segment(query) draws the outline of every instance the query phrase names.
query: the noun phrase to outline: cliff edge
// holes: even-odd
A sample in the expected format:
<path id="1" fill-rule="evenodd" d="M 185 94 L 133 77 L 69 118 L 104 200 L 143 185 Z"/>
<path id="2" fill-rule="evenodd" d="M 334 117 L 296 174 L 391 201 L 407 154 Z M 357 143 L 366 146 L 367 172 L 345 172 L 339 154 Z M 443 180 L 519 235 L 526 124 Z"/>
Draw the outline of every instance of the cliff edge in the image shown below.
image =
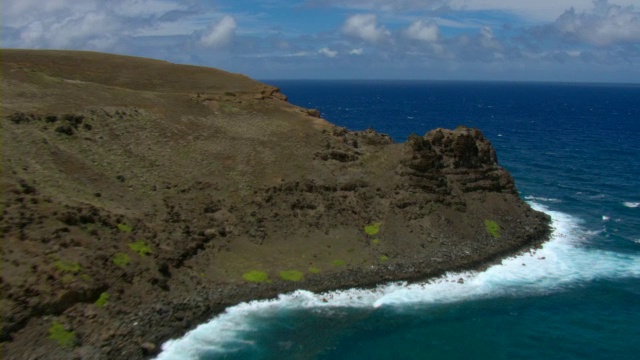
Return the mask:
<path id="1" fill-rule="evenodd" d="M 462 127 L 453 130 L 435 129 L 399 144 L 373 130 L 349 131 L 319 118 L 319 112 L 291 105 L 278 89 L 240 75 L 209 68 L 173 64 L 155 60 L 86 52 L 15 50 L 0 51 L 2 66 L 2 163 L 0 184 L 2 191 L 2 235 L 1 332 L 3 358 L 91 359 L 142 358 L 157 353 L 162 342 L 177 336 L 230 305 L 297 289 L 324 290 L 373 285 L 388 280 L 423 279 L 451 270 L 476 268 L 542 241 L 548 234 L 548 217 L 531 209 L 518 195 L 511 175 L 498 165 L 495 151 L 479 130 Z"/>

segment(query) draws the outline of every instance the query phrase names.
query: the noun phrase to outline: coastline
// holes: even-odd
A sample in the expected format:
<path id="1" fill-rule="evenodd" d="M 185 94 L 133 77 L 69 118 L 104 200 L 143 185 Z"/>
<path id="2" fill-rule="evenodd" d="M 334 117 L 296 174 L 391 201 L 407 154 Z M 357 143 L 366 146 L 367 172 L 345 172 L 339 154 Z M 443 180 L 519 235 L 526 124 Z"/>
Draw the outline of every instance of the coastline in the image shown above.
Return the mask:
<path id="1" fill-rule="evenodd" d="M 474 271 L 481 272 L 493 265 L 501 263 L 504 259 L 513 257 L 540 248 L 549 238 L 552 230 L 548 227 L 538 228 L 539 234 L 519 243 L 513 243 L 511 247 L 504 247 L 494 253 L 489 253 L 472 258 L 461 256 L 452 258 L 453 263 L 440 262 L 435 264 L 429 259 L 420 260 L 410 263 L 396 263 L 386 267 L 380 266 L 374 269 L 355 268 L 335 274 L 319 275 L 310 279 L 301 287 L 293 283 L 279 283 L 275 285 L 263 283 L 225 289 L 219 289 L 215 291 L 201 289 L 194 299 L 190 299 L 189 303 L 193 308 L 193 315 L 188 323 L 162 324 L 164 328 L 156 338 L 163 339 L 156 344 L 155 352 L 146 354 L 149 358 L 154 358 L 161 350 L 161 345 L 170 340 L 175 340 L 183 336 L 188 332 L 222 314 L 229 308 L 245 302 L 274 299 L 283 294 L 287 294 L 299 290 L 306 290 L 320 295 L 325 292 L 354 289 L 371 289 L 384 284 L 401 281 L 409 283 L 423 282 L 436 279 L 450 272 Z M 146 315 L 152 317 L 156 315 L 152 312 Z M 149 329 L 150 333 L 155 330 Z"/>

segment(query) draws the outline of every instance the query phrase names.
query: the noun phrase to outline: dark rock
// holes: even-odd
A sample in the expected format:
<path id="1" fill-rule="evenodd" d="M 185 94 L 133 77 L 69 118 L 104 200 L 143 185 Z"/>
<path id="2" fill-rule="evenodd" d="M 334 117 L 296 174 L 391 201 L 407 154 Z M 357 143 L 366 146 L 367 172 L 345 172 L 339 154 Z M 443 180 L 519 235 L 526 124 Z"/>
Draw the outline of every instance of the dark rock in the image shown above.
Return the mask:
<path id="1" fill-rule="evenodd" d="M 150 342 L 146 342 L 140 345 L 144 356 L 151 356 L 156 355 L 160 352 L 158 348 L 154 343 Z"/>
<path id="2" fill-rule="evenodd" d="M 321 114 L 319 110 L 315 109 L 307 109 L 306 112 L 308 115 L 316 118 L 320 118 Z"/>

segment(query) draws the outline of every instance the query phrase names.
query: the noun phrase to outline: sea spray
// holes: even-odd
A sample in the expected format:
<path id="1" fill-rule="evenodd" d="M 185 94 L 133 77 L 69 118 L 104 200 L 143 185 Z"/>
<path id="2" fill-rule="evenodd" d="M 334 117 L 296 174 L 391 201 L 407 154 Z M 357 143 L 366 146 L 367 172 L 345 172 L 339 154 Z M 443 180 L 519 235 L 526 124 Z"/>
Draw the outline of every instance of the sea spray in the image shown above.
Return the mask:
<path id="1" fill-rule="evenodd" d="M 374 311 L 398 308 L 412 304 L 441 304 L 500 297 L 520 297 L 553 292 L 587 281 L 602 278 L 640 277 L 640 256 L 590 249 L 587 245 L 593 235 L 582 228 L 580 220 L 567 214 L 551 210 L 533 201 L 530 205 L 537 210 L 544 211 L 552 217 L 554 230 L 550 240 L 540 248 L 506 259 L 482 272 L 468 272 L 448 273 L 439 278 L 419 283 L 396 282 L 382 285 L 372 289 L 355 289 L 317 294 L 307 291 L 301 291 L 280 295 L 277 299 L 247 302 L 234 306 L 188 333 L 182 338 L 166 342 L 162 347 L 163 352 L 158 356 L 158 360 L 198 359 L 205 353 L 208 357 L 230 353 L 253 346 L 252 334 L 260 330 L 255 324 L 265 323 L 282 311 L 297 310 L 319 311 L 344 308 L 359 308 Z"/>

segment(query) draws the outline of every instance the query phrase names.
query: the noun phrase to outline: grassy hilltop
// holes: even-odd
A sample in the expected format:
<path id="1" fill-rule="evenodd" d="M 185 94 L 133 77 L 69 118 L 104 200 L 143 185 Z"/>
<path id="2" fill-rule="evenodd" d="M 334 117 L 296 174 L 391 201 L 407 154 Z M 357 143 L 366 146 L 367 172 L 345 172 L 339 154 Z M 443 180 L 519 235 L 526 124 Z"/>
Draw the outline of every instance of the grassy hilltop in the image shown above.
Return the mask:
<path id="1" fill-rule="evenodd" d="M 547 232 L 547 219 L 520 200 L 510 175 L 496 163 L 495 151 L 479 131 L 462 127 L 452 131 L 439 129 L 398 144 L 372 130 L 352 132 L 319 118 L 317 111 L 293 106 L 278 89 L 240 75 L 209 68 L 173 64 L 155 60 L 87 52 L 2 49 L 0 55 L 2 66 L 2 160 L 0 186 L 2 193 L 2 283 L 0 303 L 2 311 L 2 353 L 5 358 L 141 358 L 155 353 L 162 342 L 178 335 L 232 304 L 299 288 L 319 290 L 370 285 L 388 280 L 425 278 L 452 269 L 476 267 L 542 239 Z"/>

